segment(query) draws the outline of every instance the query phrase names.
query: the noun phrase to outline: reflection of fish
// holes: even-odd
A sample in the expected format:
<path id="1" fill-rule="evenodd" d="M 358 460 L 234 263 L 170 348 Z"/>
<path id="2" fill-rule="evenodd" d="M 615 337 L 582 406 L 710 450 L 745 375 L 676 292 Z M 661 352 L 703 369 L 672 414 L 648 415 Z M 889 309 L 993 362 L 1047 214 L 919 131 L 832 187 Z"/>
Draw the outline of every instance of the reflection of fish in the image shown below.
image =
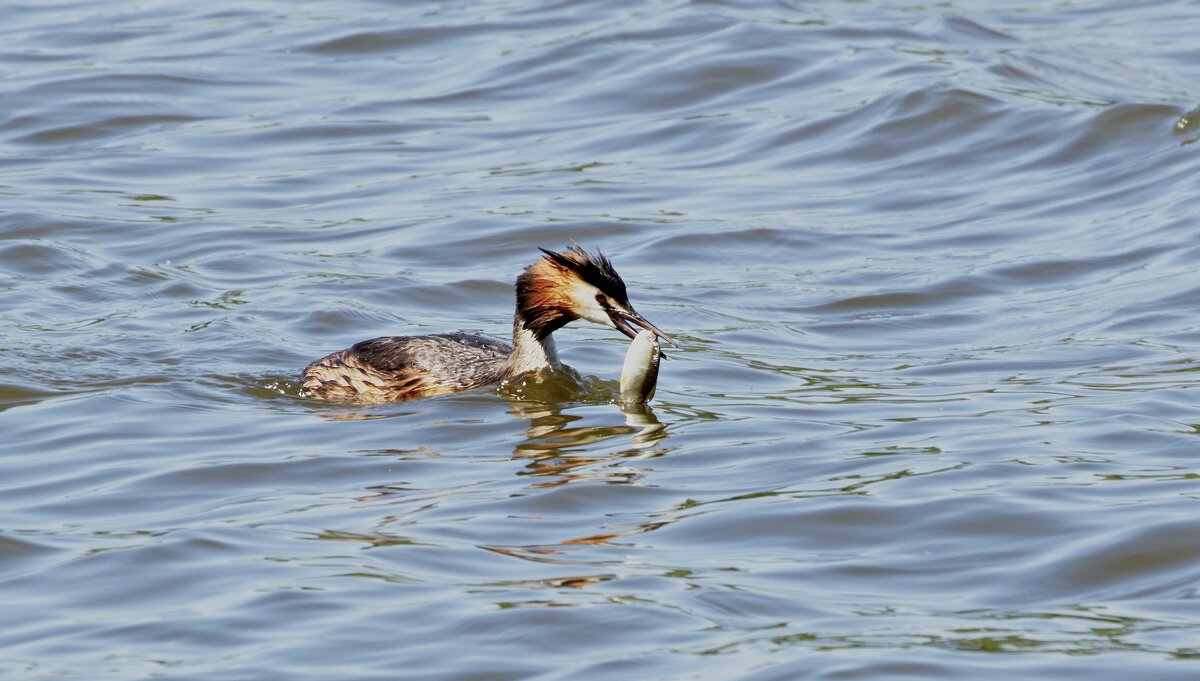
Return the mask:
<path id="1" fill-rule="evenodd" d="M 661 355 L 655 333 L 642 329 L 633 339 L 627 352 L 620 377 L 620 396 L 623 404 L 639 404 L 647 402 L 653 397 L 656 388 Z"/>

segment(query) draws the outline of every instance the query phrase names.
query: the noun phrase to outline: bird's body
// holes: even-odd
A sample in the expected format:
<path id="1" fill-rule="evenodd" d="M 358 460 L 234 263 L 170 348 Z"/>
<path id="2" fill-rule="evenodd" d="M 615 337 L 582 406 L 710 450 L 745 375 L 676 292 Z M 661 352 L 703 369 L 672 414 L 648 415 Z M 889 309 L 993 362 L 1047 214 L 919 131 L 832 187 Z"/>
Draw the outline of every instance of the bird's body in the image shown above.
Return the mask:
<path id="1" fill-rule="evenodd" d="M 575 245 L 570 250 L 558 253 L 543 250 L 546 255 L 527 268 L 517 281 L 517 307 L 514 319 L 512 346 L 488 337 L 459 333 L 418 336 L 389 336 L 363 341 L 313 362 L 303 371 L 302 384 L 304 395 L 322 399 L 368 402 L 399 401 L 441 394 L 473 390 L 532 372 L 551 372 L 565 369 L 559 361 L 551 333 L 567 323 L 580 318 L 617 328 L 630 337 L 636 336 L 630 322 L 670 340 L 633 310 L 627 299 L 624 283 L 604 256 L 591 256 Z"/>
<path id="2" fill-rule="evenodd" d="M 304 372 L 303 389 L 307 395 L 321 398 L 366 401 L 395 401 L 480 388 L 503 380 L 505 359 L 512 353 L 509 345 L 486 337 L 457 333 L 422 336 L 400 336 L 382 337 L 360 342 L 349 348 L 331 354 L 309 365 Z"/>

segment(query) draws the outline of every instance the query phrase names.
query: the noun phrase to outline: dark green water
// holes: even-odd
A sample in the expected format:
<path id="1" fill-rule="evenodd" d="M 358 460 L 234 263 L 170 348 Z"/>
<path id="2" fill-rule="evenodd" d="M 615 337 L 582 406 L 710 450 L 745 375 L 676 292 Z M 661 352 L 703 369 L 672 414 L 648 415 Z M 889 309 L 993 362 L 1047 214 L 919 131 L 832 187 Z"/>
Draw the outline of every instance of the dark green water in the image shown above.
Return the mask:
<path id="1" fill-rule="evenodd" d="M 19 679 L 715 679 L 1196 679 L 1200 653 L 1200 157 L 1200 6 L 1187 2 L 762 3 L 707 1 L 193 3 L 139 1 L 9 3 L 0 39 L 0 302 L 0 677 Z M 357 409 L 299 399 L 295 379 L 306 362 L 369 336 L 459 330 L 508 335 L 515 277 L 545 247 L 574 240 L 610 254 L 639 310 L 681 342 L 662 369 L 652 417 L 628 417 L 609 401 L 627 342 L 613 330 L 576 325 L 557 334 L 561 355 L 599 388 L 523 399 L 488 392 Z"/>

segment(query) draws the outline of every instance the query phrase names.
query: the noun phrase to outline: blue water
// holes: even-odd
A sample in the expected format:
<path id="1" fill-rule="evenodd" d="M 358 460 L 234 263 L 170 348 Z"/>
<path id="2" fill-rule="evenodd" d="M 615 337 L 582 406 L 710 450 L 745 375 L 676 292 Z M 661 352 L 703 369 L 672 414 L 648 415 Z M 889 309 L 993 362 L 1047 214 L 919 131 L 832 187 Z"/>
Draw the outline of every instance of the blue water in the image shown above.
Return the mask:
<path id="1" fill-rule="evenodd" d="M 1198 146 L 1200 135 L 1200 6 L 1193 2 L 755 3 L 704 1 L 188 3 L 141 1 L 10 3 L 0 35 L 0 292 L 0 676 L 24 679 L 789 679 L 1193 679 L 1200 676 L 1200 382 Z M 371 336 L 464 330 L 503 338 L 510 333 L 514 277 L 540 253 L 574 240 L 610 255 L 638 310 L 677 339 L 649 415 L 626 415 L 609 399 L 628 341 L 614 330 L 577 323 L 556 334 L 563 359 L 605 389 L 519 397 L 490 391 L 388 405 L 331 405 L 301 398 L 296 377 L 308 361 Z"/>

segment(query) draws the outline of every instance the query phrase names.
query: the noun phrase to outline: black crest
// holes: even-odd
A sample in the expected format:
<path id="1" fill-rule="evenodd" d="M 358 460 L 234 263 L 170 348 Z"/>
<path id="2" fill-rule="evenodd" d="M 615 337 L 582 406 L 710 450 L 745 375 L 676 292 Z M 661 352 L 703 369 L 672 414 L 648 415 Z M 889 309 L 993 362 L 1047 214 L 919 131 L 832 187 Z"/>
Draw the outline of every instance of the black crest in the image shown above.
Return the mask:
<path id="1" fill-rule="evenodd" d="M 629 303 L 625 284 L 607 257 L 598 251 L 592 256 L 576 243 L 572 243 L 566 251 L 556 252 L 541 248 L 547 260 L 562 268 L 574 272 L 584 281 L 595 287 L 616 303 L 627 307 Z"/>

